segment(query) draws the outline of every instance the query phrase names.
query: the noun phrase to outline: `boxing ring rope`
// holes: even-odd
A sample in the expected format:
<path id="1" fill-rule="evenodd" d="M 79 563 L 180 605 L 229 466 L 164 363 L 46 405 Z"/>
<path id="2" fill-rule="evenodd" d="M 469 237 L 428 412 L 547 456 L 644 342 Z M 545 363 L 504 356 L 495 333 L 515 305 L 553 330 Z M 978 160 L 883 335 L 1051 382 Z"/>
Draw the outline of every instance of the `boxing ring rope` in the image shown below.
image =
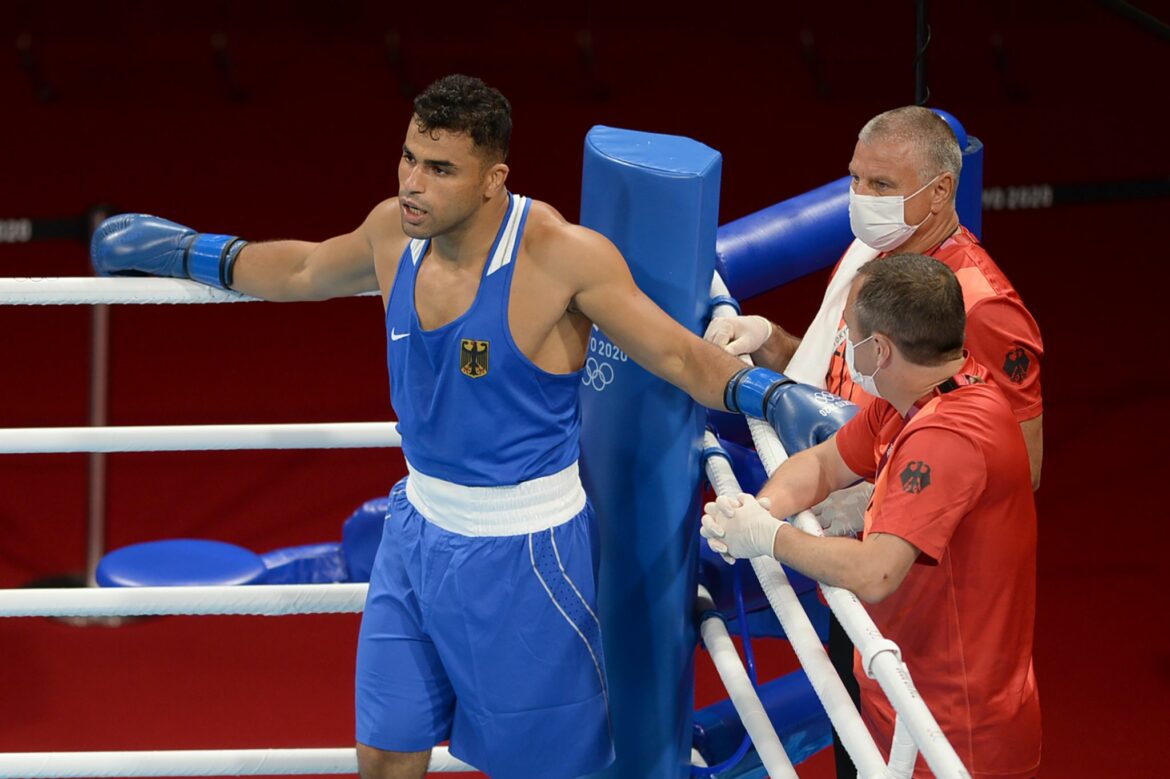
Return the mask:
<path id="1" fill-rule="evenodd" d="M 0 617 L 70 617 L 184 615 L 252 615 L 275 616 L 298 614 L 355 613 L 363 610 L 368 584 L 352 584 L 228 586 L 222 587 L 163 587 L 0 591 Z M 30 779 L 46 777 L 133 777 L 352 774 L 357 771 L 356 751 L 351 748 L 306 749 L 197 750 L 0 754 L 0 779 Z M 434 748 L 427 772 L 469 772 L 477 769 L 451 756 L 446 746 Z"/>
<path id="2" fill-rule="evenodd" d="M 174 451 L 192 449 L 246 449 L 349 448 L 400 445 L 400 440 L 388 436 L 385 443 L 365 443 L 377 439 L 377 433 L 348 428 L 336 439 L 323 426 L 319 445 L 307 428 L 299 431 L 306 436 L 302 444 L 279 442 L 297 439 L 291 429 L 271 433 L 267 442 L 259 428 L 252 428 L 262 442 L 260 447 L 247 442 L 201 446 L 163 446 L 160 441 L 173 437 L 161 428 L 137 428 L 135 433 L 146 436 L 147 444 L 91 443 L 92 449 L 30 448 L 36 446 L 68 446 L 62 442 L 75 434 L 77 440 L 133 439 L 133 434 L 119 431 L 136 428 L 109 428 L 104 425 L 109 366 L 109 304 L 259 303 L 259 299 L 180 278 L 162 278 L 147 276 L 116 277 L 30 277 L 0 278 L 0 305 L 92 305 L 92 317 L 89 416 L 90 428 L 55 428 L 57 433 L 34 429 L 0 430 L 0 454 L 52 451 L 89 451 L 89 470 L 87 490 L 87 538 L 85 542 L 85 580 L 89 586 L 96 586 L 97 562 L 104 552 L 105 522 L 105 454 L 114 451 Z M 245 426 L 221 427 L 228 440 L 247 441 Z M 212 429 L 191 427 L 183 434 L 218 441 Z M 379 292 L 365 292 L 357 297 L 377 296 Z"/>
<path id="3" fill-rule="evenodd" d="M 0 617 L 88 617 L 183 615 L 266 615 L 358 613 L 363 607 L 369 584 L 261 585 L 230 587 L 161 587 L 94 589 L 33 589 L 0 591 Z M 123 452 L 258 449 L 360 448 L 401 446 L 396 422 L 316 424 L 23 428 L 0 429 L 0 453 Z M 354 774 L 357 769 L 356 751 L 351 748 L 328 749 L 264 749 L 0 754 L 0 777 L 231 776 L 287 774 Z M 0 278 L 0 303 L 12 305 L 43 305 L 170 304 L 246 302 L 257 300 L 182 279 L 145 278 Z M 428 772 L 456 772 L 477 770 L 450 755 L 446 747 L 434 749 Z"/>
<path id="4" fill-rule="evenodd" d="M 867 748 L 858 754 L 845 738 L 845 731 L 839 730 L 842 740 L 858 768 L 860 777 L 891 777 L 893 768 L 908 766 L 911 773 L 919 749 L 934 775 L 941 777 L 971 777 L 915 688 L 897 645 L 882 636 L 862 604 L 852 592 L 819 582 L 820 588 L 830 608 L 860 653 L 863 667 L 869 677 L 876 679 L 897 713 L 889 766 L 878 769 L 866 755 Z M 788 457 L 775 432 L 766 421 L 747 417 L 748 426 L 765 471 L 770 476 Z M 793 517 L 794 527 L 816 536 L 823 536 L 823 530 L 811 511 L 806 510 Z M 727 287 L 716 272 L 712 280 L 711 298 L 728 297 Z M 726 303 L 714 306 L 712 317 L 736 315 L 735 309 Z M 824 679 L 809 676 L 819 695 Z M 741 359 L 751 365 L 750 355 Z M 833 711 L 826 705 L 826 710 L 832 718 Z M 823 669 L 815 671 L 820 678 Z M 850 700 L 848 708 L 854 709 Z"/>
<path id="5" fill-rule="evenodd" d="M 362 612 L 368 584 L 330 584 L 322 585 L 255 585 L 230 587 L 142 587 L 101 590 L 36 590 L 0 591 L 0 616 L 117 616 L 237 614 L 276 616 L 292 614 L 337 614 Z M 250 775 L 335 774 L 357 772 L 357 752 L 341 747 L 334 749 L 243 750 L 186 750 L 123 752 L 13 752 L 0 755 L 0 779 L 38 779 L 44 777 L 246 777 Z M 426 771 L 434 773 L 469 772 L 477 769 L 452 756 L 446 746 L 436 746 Z"/>
<path id="6" fill-rule="evenodd" d="M 19 277 L 0 279 L 0 303 L 11 305 L 91 305 L 114 304 L 189 304 L 259 302 L 260 300 L 231 291 L 219 289 L 186 279 L 150 277 L 67 277 L 58 278 Z M 379 292 L 368 292 L 354 297 L 378 296 Z"/>
<path id="7" fill-rule="evenodd" d="M 143 777 L 338 774 L 357 774 L 357 761 L 355 748 L 188 750 L 52 753 L 12 753 L 0 755 L 0 779 L 36 779 L 72 777 Z M 452 756 L 446 747 L 435 747 L 431 756 L 427 772 L 473 772 L 477 770 Z"/>
<path id="8" fill-rule="evenodd" d="M 733 705 L 753 743 L 768 774 L 771 779 L 799 779 L 796 772 L 741 661 L 720 614 L 716 612 L 713 600 L 708 590 L 700 584 L 696 604 L 697 610 L 708 615 L 701 619 L 700 634 Z"/>
<path id="9" fill-rule="evenodd" d="M 761 556 L 750 561 L 762 588 L 817 696 L 850 754 L 862 779 L 887 776 L 887 766 L 832 664 L 822 643 L 780 564 Z M 705 451 L 723 455 L 707 457 L 704 464 L 707 477 L 717 495 L 738 496 L 742 491 L 726 456 L 713 433 L 707 431 L 704 438 Z M 754 732 L 751 737 L 764 758 Z"/>
<path id="10" fill-rule="evenodd" d="M 362 610 L 369 585 L 364 584 L 264 585 L 213 587 L 163 587 L 0 591 L 0 617 L 74 617 L 172 615 L 252 615 L 275 616 L 298 614 L 355 613 Z M 351 748 L 278 749 L 28 753 L 0 753 L 0 779 L 38 779 L 44 777 L 132 777 L 354 774 L 357 770 L 356 751 Z M 446 746 L 434 748 L 427 772 L 471 772 L 477 769 L 451 756 Z"/>
<path id="11" fill-rule="evenodd" d="M 90 617 L 188 615 L 240 615 L 275 616 L 307 614 L 358 613 L 362 611 L 368 588 L 368 583 L 332 583 L 334 584 L 203 586 L 188 586 L 34 589 L 0 590 L 0 617 Z"/>
<path id="12" fill-rule="evenodd" d="M 74 427 L 0 429 L 0 454 L 27 453 L 180 451 L 205 450 L 370 448 L 402 446 L 396 422 L 366 422 L 359 423 L 272 424 Z"/>

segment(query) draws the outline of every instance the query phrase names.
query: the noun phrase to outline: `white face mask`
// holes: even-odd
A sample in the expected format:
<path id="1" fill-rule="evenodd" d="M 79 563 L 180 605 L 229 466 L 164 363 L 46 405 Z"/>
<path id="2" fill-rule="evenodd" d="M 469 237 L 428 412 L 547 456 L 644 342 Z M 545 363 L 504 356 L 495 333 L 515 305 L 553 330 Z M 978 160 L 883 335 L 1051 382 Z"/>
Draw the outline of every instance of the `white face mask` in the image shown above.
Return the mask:
<path id="1" fill-rule="evenodd" d="M 875 369 L 874 373 L 869 375 L 860 374 L 855 365 L 855 348 L 874 338 L 875 333 L 854 345 L 846 331 L 845 340 L 845 362 L 854 383 L 867 393 L 876 398 L 882 397 L 877 388 L 875 377 L 880 368 Z"/>
<path id="2" fill-rule="evenodd" d="M 893 250 L 902 244 L 930 217 L 930 213 L 917 225 L 906 225 L 904 208 L 905 202 L 931 186 L 942 175 L 940 174 L 909 196 L 892 195 L 882 196 L 857 195 L 851 186 L 849 192 L 849 212 L 851 229 L 856 238 L 874 250 L 881 252 Z"/>

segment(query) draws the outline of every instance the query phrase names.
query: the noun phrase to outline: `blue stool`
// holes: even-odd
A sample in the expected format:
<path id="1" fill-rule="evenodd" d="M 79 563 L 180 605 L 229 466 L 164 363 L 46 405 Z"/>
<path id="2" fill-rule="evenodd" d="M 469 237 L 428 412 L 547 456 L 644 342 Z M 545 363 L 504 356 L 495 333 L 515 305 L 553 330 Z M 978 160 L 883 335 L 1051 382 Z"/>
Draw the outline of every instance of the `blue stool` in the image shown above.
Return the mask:
<path id="1" fill-rule="evenodd" d="M 266 568 L 260 556 L 242 547 L 224 542 L 194 539 L 169 539 L 136 544 L 113 551 L 102 558 L 96 570 L 96 582 L 103 587 L 159 586 L 201 586 L 258 584 L 265 581 Z"/>

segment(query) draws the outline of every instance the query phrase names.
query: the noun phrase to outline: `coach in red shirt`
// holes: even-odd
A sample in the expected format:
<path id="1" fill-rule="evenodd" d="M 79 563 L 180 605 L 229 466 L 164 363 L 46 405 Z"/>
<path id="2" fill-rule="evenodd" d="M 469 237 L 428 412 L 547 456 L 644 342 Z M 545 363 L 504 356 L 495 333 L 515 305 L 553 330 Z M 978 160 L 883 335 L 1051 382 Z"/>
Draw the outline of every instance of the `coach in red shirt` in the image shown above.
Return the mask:
<path id="1" fill-rule="evenodd" d="M 925 254 L 939 260 L 955 272 L 962 288 L 966 313 L 965 349 L 986 369 L 985 377 L 1002 390 L 1025 439 L 1033 488 L 1039 487 L 1043 456 L 1043 409 L 1041 387 L 1042 338 L 1036 323 L 1012 284 L 972 233 L 961 225 L 955 204 L 963 153 L 949 124 L 926 107 L 906 106 L 881 113 L 867 122 L 861 130 L 850 161 L 850 225 L 856 238 L 835 268 L 819 310 L 801 339 L 759 315 L 713 319 L 705 337 L 737 354 L 750 353 L 755 364 L 779 371 L 798 381 L 817 386 L 866 407 L 873 397 L 855 384 L 845 364 L 846 331 L 843 310 L 846 294 L 859 266 L 875 258 L 882 259 L 893 252 Z M 857 532 L 872 489 L 867 483 L 835 493 L 813 510 L 830 536 Z M 852 678 L 853 646 L 833 617 L 829 621 L 829 654 L 854 701 L 860 693 Z M 834 733 L 838 778 L 854 779 L 857 772 Z"/>
<path id="2" fill-rule="evenodd" d="M 951 127 L 937 114 L 925 107 L 907 106 L 880 113 L 862 127 L 851 160 L 850 223 L 856 239 L 836 267 L 821 308 L 803 340 L 760 316 L 714 318 L 705 337 L 737 354 L 750 353 L 755 364 L 781 372 L 801 382 L 816 385 L 863 406 L 872 398 L 856 387 L 844 365 L 844 322 L 841 316 L 843 295 L 831 304 L 836 283 L 850 284 L 857 262 L 884 257 L 891 252 L 924 254 L 939 260 L 955 271 L 963 290 L 967 319 L 965 348 L 988 369 L 987 377 L 1001 388 L 1024 435 L 1029 454 L 1033 486 L 1039 486 L 1043 453 L 1041 375 L 1043 345 L 1039 328 L 1013 285 L 973 234 L 960 224 L 955 202 L 963 156 Z"/>
<path id="3" fill-rule="evenodd" d="M 853 380 L 876 399 L 828 441 L 791 458 L 769 480 L 758 497 L 721 498 L 707 506 L 702 531 L 714 550 L 740 559 L 768 554 L 819 581 L 848 589 L 870 604 L 869 611 L 882 634 L 898 644 L 919 691 L 958 754 L 975 778 L 1020 779 L 1036 775 L 1040 756 L 1040 709 L 1032 662 L 1035 603 L 1036 522 L 1027 449 L 1019 425 L 1001 389 L 987 380 L 987 371 L 963 349 L 965 317 L 962 287 L 953 272 L 940 262 L 921 255 L 895 255 L 862 266 L 845 302 L 846 340 L 844 360 Z M 864 478 L 876 483 L 861 537 L 813 537 L 775 518 L 792 515 L 823 500 L 828 493 Z M 879 746 L 888 756 L 895 716 L 877 684 L 855 664 L 854 672 L 861 686 L 862 713 Z M 931 775 L 920 758 L 915 777 Z"/>

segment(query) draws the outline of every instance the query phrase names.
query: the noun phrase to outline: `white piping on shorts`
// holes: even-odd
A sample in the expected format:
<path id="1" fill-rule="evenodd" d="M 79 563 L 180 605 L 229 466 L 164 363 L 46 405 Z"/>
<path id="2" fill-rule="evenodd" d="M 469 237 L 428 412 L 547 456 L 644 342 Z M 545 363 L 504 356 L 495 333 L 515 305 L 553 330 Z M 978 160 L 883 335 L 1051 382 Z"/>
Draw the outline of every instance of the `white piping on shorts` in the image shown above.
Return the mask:
<path id="1" fill-rule="evenodd" d="M 528 536 L 528 544 L 533 571 L 548 595 L 550 600 L 565 620 L 577 634 L 586 648 L 592 660 L 599 679 L 599 683 L 606 700 L 606 706 L 608 712 L 608 692 L 603 671 L 591 645 L 580 629 L 567 614 L 554 597 L 548 585 L 540 573 L 535 561 L 533 539 L 531 532 Z M 578 590 L 565 573 L 565 577 L 573 587 L 574 591 Z M 550 529 L 550 540 L 552 534 Z"/>
<path id="2" fill-rule="evenodd" d="M 586 610 L 600 629 L 600 621 L 568 574 L 561 560 L 555 539 L 555 534 L 550 533 L 550 541 L 559 567 L 563 578 L 569 585 Z"/>
<path id="3" fill-rule="evenodd" d="M 418 472 L 407 463 L 409 474 L 406 484 L 406 496 L 410 502 L 427 520 L 446 531 L 466 536 L 510 536 L 540 532 L 569 521 L 584 509 L 586 501 L 576 462 L 559 472 L 514 485 L 483 487 L 461 485 Z"/>

